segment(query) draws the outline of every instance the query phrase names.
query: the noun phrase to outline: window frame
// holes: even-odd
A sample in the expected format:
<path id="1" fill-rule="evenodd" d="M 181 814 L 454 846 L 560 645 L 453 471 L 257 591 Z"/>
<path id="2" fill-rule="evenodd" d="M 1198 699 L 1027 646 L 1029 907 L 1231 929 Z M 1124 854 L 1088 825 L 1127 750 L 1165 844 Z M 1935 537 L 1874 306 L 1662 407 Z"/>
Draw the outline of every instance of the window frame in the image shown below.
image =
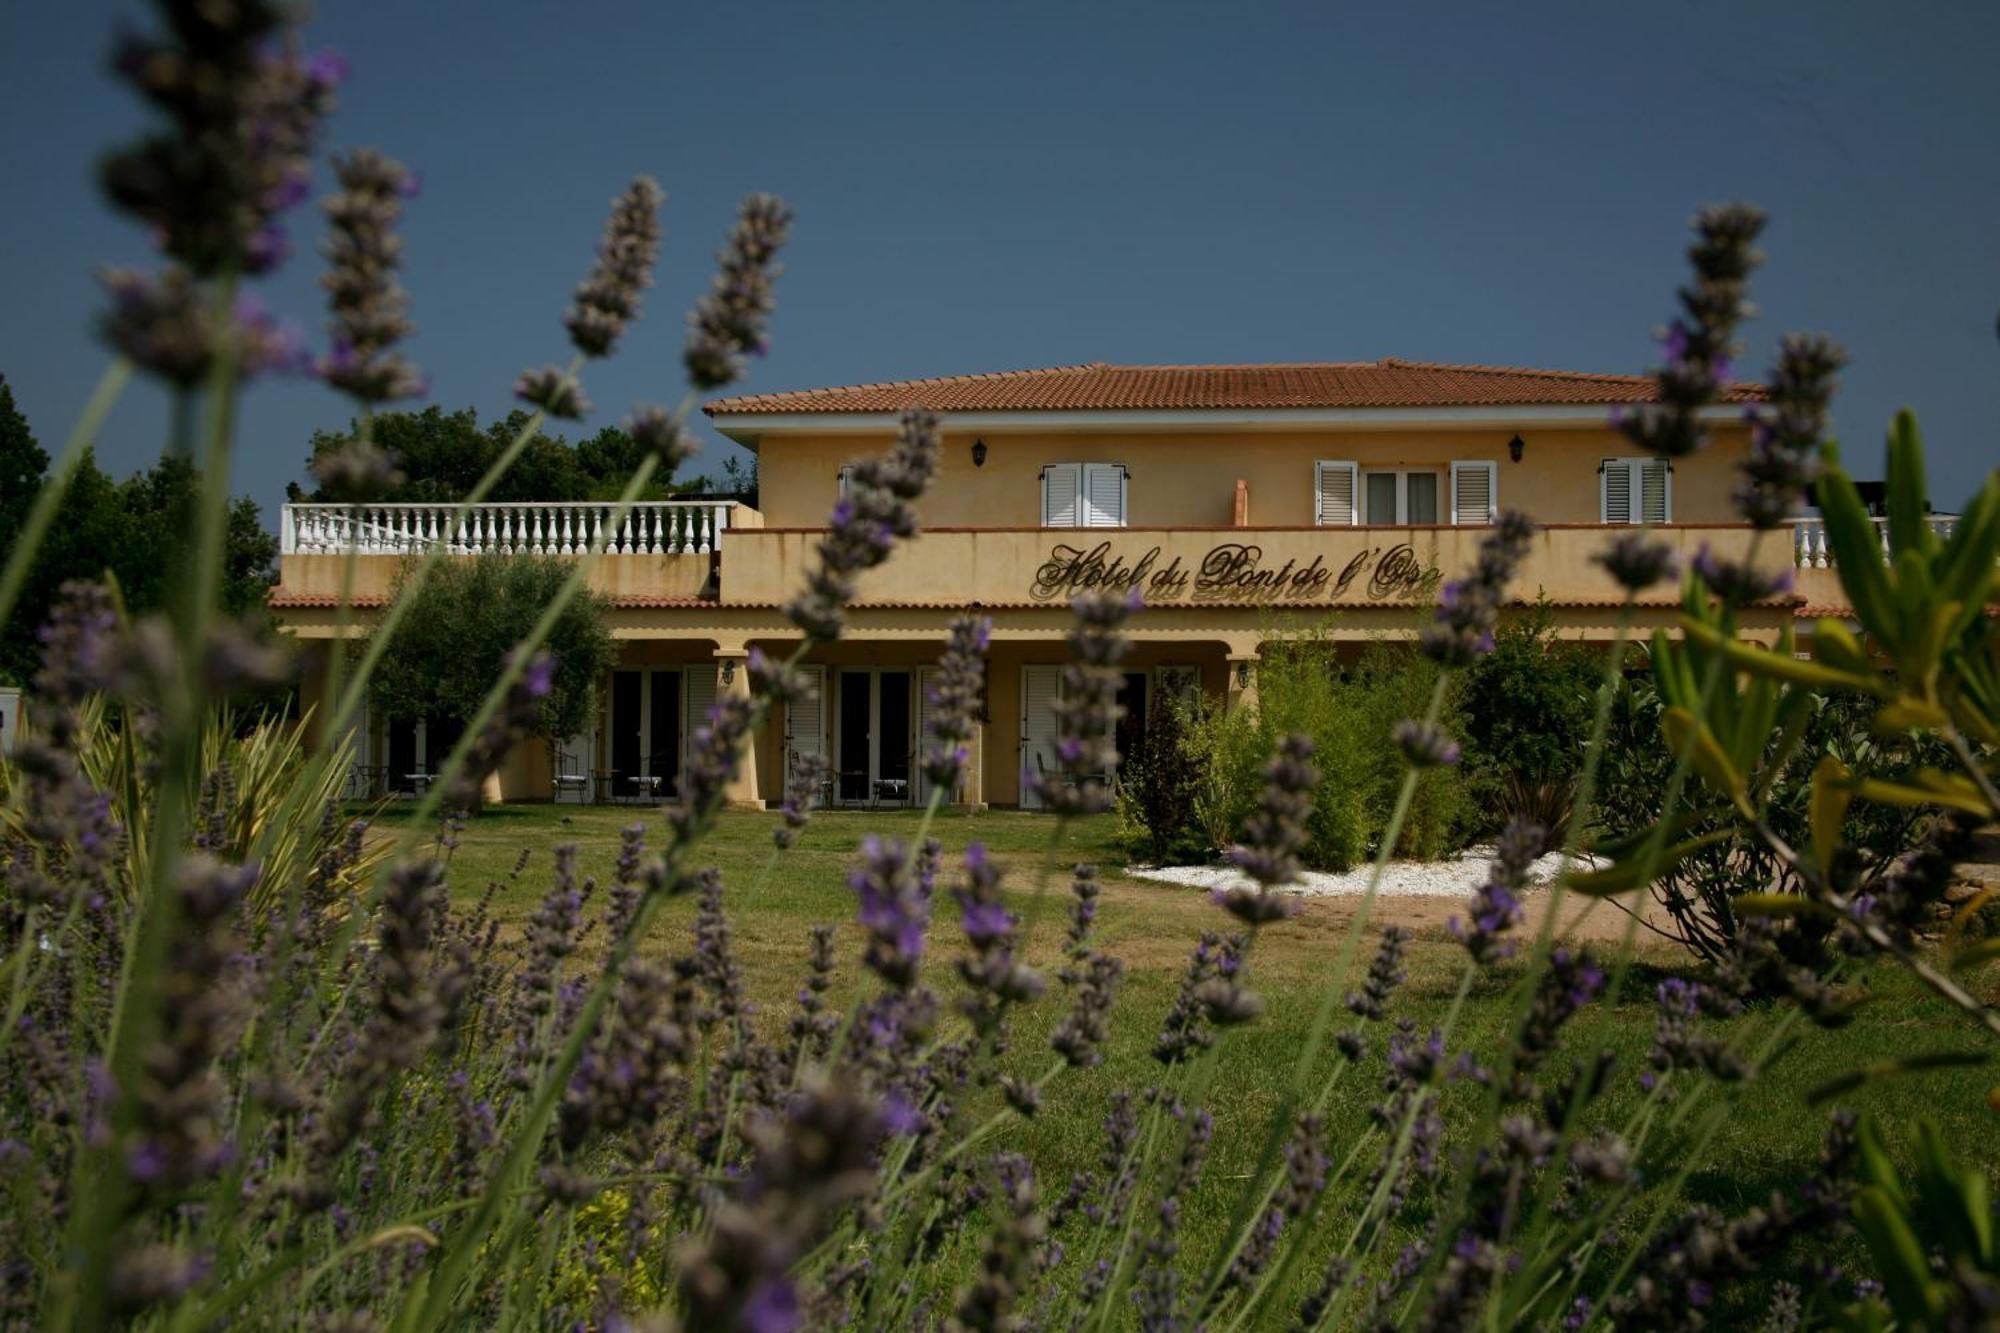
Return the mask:
<path id="1" fill-rule="evenodd" d="M 1443 492 L 1447 484 L 1444 472 L 1434 465 L 1409 465 L 1388 467 L 1360 467 L 1356 480 L 1355 506 L 1358 526 L 1434 526 L 1440 524 L 1446 509 Z M 1409 517 L 1409 477 L 1416 474 L 1430 475 L 1438 487 L 1438 493 L 1434 498 L 1439 516 L 1423 524 L 1414 524 Z M 1396 480 L 1394 512 L 1396 517 L 1388 522 L 1378 523 L 1366 515 L 1368 500 L 1368 478 L 1381 475 L 1394 476 Z"/>
<path id="2" fill-rule="evenodd" d="M 1612 526 L 1638 526 L 1646 522 L 1644 489 L 1647 469 L 1658 467 L 1662 480 L 1662 516 L 1652 522 L 1665 524 L 1674 522 L 1673 488 L 1674 470 L 1672 460 L 1642 456 L 1606 457 L 1601 458 L 1598 470 L 1600 486 L 1600 524 Z M 1628 514 L 1624 519 L 1613 519 L 1610 514 L 1609 497 L 1610 475 L 1614 467 L 1626 473 Z"/>
<path id="3" fill-rule="evenodd" d="M 1320 459 L 1314 463 L 1314 526 L 1359 526 L 1361 509 L 1360 496 L 1360 465 L 1352 460 L 1336 460 Z M 1348 514 L 1345 520 L 1329 517 L 1326 511 L 1326 474 L 1330 471 L 1344 471 L 1349 478 Z"/>
<path id="4" fill-rule="evenodd" d="M 1118 462 L 1072 460 L 1042 465 L 1038 475 L 1040 492 L 1039 525 L 1042 529 L 1063 530 L 1078 530 L 1094 528 L 1121 528 L 1129 526 L 1129 468 Z M 1058 469 L 1075 469 L 1073 522 L 1053 523 L 1050 505 L 1050 476 Z M 1093 470 L 1116 470 L 1118 514 L 1110 516 L 1092 500 Z"/>
<path id="5" fill-rule="evenodd" d="M 1498 487 L 1498 462 L 1491 459 L 1458 459 L 1451 462 L 1447 470 L 1447 485 L 1449 489 L 1447 512 L 1451 526 L 1491 526 L 1499 514 Z M 1486 479 L 1486 515 L 1478 520 L 1462 517 L 1459 510 L 1459 477 L 1474 471 L 1484 472 Z"/>

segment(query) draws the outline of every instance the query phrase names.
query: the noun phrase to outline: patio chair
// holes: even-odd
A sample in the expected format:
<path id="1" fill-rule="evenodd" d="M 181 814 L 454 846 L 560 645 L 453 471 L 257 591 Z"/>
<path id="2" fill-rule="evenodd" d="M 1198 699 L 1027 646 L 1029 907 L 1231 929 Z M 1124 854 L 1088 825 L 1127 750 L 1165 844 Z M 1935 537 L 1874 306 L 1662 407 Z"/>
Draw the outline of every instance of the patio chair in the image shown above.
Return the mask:
<path id="1" fill-rule="evenodd" d="M 787 751 L 788 786 L 806 785 L 811 793 L 812 807 L 816 809 L 830 807 L 834 804 L 836 773 L 821 755 Z"/>
<path id="2" fill-rule="evenodd" d="M 1034 754 L 1037 776 L 1045 787 L 1049 784 L 1051 775 L 1041 751 L 1035 750 Z M 1079 778 L 1061 771 L 1054 776 L 1066 790 L 1075 791 L 1079 785 Z M 1096 782 L 1110 789 L 1111 781 L 1106 774 L 1100 772 L 1081 775 L 1081 783 Z"/>
<path id="3" fill-rule="evenodd" d="M 552 801 L 559 804 L 566 795 L 572 796 L 578 805 L 587 803 L 590 795 L 590 777 L 566 751 L 559 748 L 553 752 L 552 775 Z"/>

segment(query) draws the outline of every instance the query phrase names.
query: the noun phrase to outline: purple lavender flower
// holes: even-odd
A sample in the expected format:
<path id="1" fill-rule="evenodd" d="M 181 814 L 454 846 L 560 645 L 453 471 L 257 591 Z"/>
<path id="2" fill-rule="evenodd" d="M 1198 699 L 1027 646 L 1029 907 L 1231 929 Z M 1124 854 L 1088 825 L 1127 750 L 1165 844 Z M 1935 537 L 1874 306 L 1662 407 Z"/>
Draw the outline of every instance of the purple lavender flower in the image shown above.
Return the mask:
<path id="1" fill-rule="evenodd" d="M 541 369 L 525 371 L 517 378 L 514 388 L 516 396 L 556 418 L 579 421 L 594 409 L 584 394 L 579 380 L 553 365 Z"/>
<path id="2" fill-rule="evenodd" d="M 1091 950 L 1081 960 L 1081 974 L 1072 1007 L 1051 1037 L 1051 1045 L 1071 1068 L 1091 1068 L 1102 1062 L 1102 1048 L 1109 1035 L 1109 1022 L 1117 988 L 1123 976 L 1124 966 L 1119 960 Z"/>
<path id="3" fill-rule="evenodd" d="M 1065 818 L 1103 812 L 1111 807 L 1110 785 L 1119 761 L 1115 740 L 1116 726 L 1123 712 L 1116 700 L 1121 677 L 1118 667 L 1130 646 L 1121 629 L 1126 619 L 1143 605 L 1136 587 L 1127 596 L 1109 591 L 1081 595 L 1070 604 L 1076 620 L 1067 637 L 1073 660 L 1063 668 L 1063 688 L 1055 704 L 1057 773 L 1034 771 L 1023 774 L 1024 790 L 1035 793 L 1043 807 Z"/>
<path id="4" fill-rule="evenodd" d="M 1794 571 L 1788 565 L 1773 571 L 1761 570 L 1749 563 L 1730 560 L 1717 555 L 1705 542 L 1691 562 L 1692 571 L 1710 591 L 1728 606 L 1736 607 L 1754 604 L 1791 591 L 1795 581 Z"/>
<path id="5" fill-rule="evenodd" d="M 1527 886 L 1529 870 L 1545 841 L 1545 829 L 1529 820 L 1517 818 L 1507 825 L 1500 837 L 1487 879 L 1481 884 L 1468 905 L 1467 918 L 1451 917 L 1447 928 L 1468 949 L 1475 961 L 1483 965 L 1511 956 L 1513 945 L 1502 937 L 1523 919 L 1519 895 Z"/>
<path id="6" fill-rule="evenodd" d="M 801 1311 L 790 1288 L 789 1270 L 834 1216 L 873 1185 L 875 1149 L 891 1131 L 886 1105 L 849 1082 L 833 1082 L 809 1073 L 783 1110 L 753 1112 L 745 1131 L 753 1154 L 749 1175 L 711 1210 L 710 1230 L 683 1245 L 676 1263 L 683 1315 L 691 1327 L 782 1333 L 798 1326 Z"/>
<path id="7" fill-rule="evenodd" d="M 781 808 L 781 825 L 773 831 L 774 846 L 783 851 L 792 847 L 808 825 L 811 811 L 831 770 L 825 758 L 815 753 L 796 759 L 788 773 Z"/>
<path id="8" fill-rule="evenodd" d="M 720 268 L 710 292 L 701 299 L 689 317 L 690 333 L 683 358 L 691 380 L 698 389 L 711 391 L 742 376 L 746 356 L 765 352 L 765 327 L 774 306 L 773 286 L 780 269 L 774 259 L 788 239 L 793 213 L 779 198 L 766 194 L 752 194 L 744 200 L 724 251 L 718 256 Z"/>
<path id="9" fill-rule="evenodd" d="M 1615 537 L 1603 551 L 1592 557 L 1593 561 L 1603 567 L 1627 594 L 1637 594 L 1674 575 L 1678 562 L 1672 548 L 1664 543 L 1650 540 L 1637 531 Z"/>
<path id="10" fill-rule="evenodd" d="M 1265 769 L 1265 783 L 1257 810 L 1246 819 L 1242 841 L 1230 850 L 1229 859 L 1236 868 L 1256 882 L 1257 887 L 1217 890 L 1213 897 L 1222 908 L 1254 928 L 1296 914 L 1298 900 L 1280 896 L 1274 891 L 1299 881 L 1303 872 L 1299 857 L 1309 840 L 1306 826 L 1311 814 L 1311 795 L 1320 781 L 1311 739 L 1301 733 L 1282 737 Z"/>
<path id="11" fill-rule="evenodd" d="M 574 345 L 587 357 L 607 357 L 626 326 L 639 312 L 641 291 L 650 286 L 661 238 L 659 211 L 665 197 L 657 183 L 648 176 L 639 176 L 614 200 L 594 266 L 576 290 L 574 303 L 563 318 Z"/>
<path id="12" fill-rule="evenodd" d="M 911 874 L 909 850 L 901 840 L 885 841 L 872 835 L 863 842 L 860 863 L 849 872 L 848 883 L 859 899 L 858 921 L 870 939 L 864 963 L 892 987 L 905 990 L 914 984 L 921 961 L 931 906 Z"/>
<path id="13" fill-rule="evenodd" d="M 1216 975 L 1224 944 L 1222 937 L 1216 932 L 1203 932 L 1192 952 L 1175 1000 L 1164 1021 L 1153 1047 L 1154 1058 L 1163 1064 L 1172 1065 L 1182 1062 L 1212 1044 L 1213 1040 L 1200 999 L 1201 988 Z"/>
<path id="14" fill-rule="evenodd" d="M 648 405 L 636 408 L 625 423 L 625 429 L 643 454 L 654 456 L 660 460 L 656 477 L 663 482 L 671 478 L 682 465 L 698 451 L 699 445 L 685 430 L 678 416 L 662 407 Z"/>
<path id="15" fill-rule="evenodd" d="M 337 64 L 326 56 L 304 58 L 293 44 L 274 40 L 289 18 L 284 9 L 263 0 L 248 1 L 199 12 L 177 6 L 166 38 L 126 37 L 114 53 L 113 70 L 162 114 L 168 126 L 106 157 L 99 178 L 113 205 L 142 221 L 168 258 L 200 277 L 265 271 L 283 257 L 285 246 L 277 215 L 300 200 L 320 125 L 332 108 Z"/>
<path id="16" fill-rule="evenodd" d="M 98 321 L 100 335 L 135 365 L 184 388 L 202 382 L 226 347 L 236 376 L 247 380 L 263 373 L 296 371 L 304 368 L 303 337 L 294 325 L 271 316 L 258 301 L 246 294 L 235 303 L 229 319 L 218 324 L 213 303 L 185 269 L 169 268 L 156 280 L 133 269 L 107 268 L 98 275 L 113 303 Z"/>
<path id="17" fill-rule="evenodd" d="M 236 971 L 236 910 L 258 876 L 256 867 L 229 866 L 202 853 L 190 853 L 182 863 L 173 884 L 178 921 L 161 976 L 154 1033 L 139 1060 L 139 1083 L 131 1090 L 133 1130 L 126 1149 L 126 1169 L 141 1187 L 170 1194 L 208 1178 L 229 1161 L 234 1149 L 225 1137 L 226 1091 L 215 1065 L 235 1021 L 235 997 L 225 980 Z"/>
<path id="18" fill-rule="evenodd" d="M 1793 335 L 1783 341 L 1767 404 L 1746 409 L 1745 415 L 1753 430 L 1750 453 L 1740 466 L 1744 478 L 1734 495 L 1739 510 L 1752 525 L 1766 530 L 1780 526 L 1808 500 L 1820 473 L 1819 452 L 1828 429 L 1828 412 L 1836 374 L 1846 363 L 1846 354 L 1828 338 L 1811 335 Z"/>
<path id="19" fill-rule="evenodd" d="M 985 684 L 986 656 L 992 626 L 989 618 L 964 614 L 954 617 L 947 631 L 947 644 L 931 689 L 925 772 L 935 790 L 951 795 L 957 791 L 968 756 L 967 744 L 977 731 Z"/>
<path id="20" fill-rule="evenodd" d="M 1407 717 L 1392 726 L 1391 739 L 1412 767 L 1420 768 L 1456 766 L 1461 755 L 1460 746 L 1441 725 Z"/>
<path id="21" fill-rule="evenodd" d="M 1377 953 L 1372 961 L 1362 990 L 1345 996 L 1346 1008 L 1359 1017 L 1379 1022 L 1386 1018 L 1388 1002 L 1394 990 L 1406 977 L 1402 959 L 1404 946 L 1411 937 L 1411 932 L 1403 927 L 1391 925 L 1383 930 Z"/>
<path id="22" fill-rule="evenodd" d="M 458 772 L 449 781 L 445 797 L 448 807 L 467 810 L 477 803 L 482 785 L 488 776 L 497 771 L 515 745 L 538 729 L 543 710 L 543 703 L 553 688 L 556 659 L 547 650 L 537 650 L 526 662 L 499 707 L 475 737 Z M 509 661 L 518 650 L 510 650 Z"/>
<path id="23" fill-rule="evenodd" d="M 679 804 L 667 814 L 668 821 L 682 840 L 686 840 L 725 803 L 730 785 L 736 781 L 759 707 L 749 698 L 730 693 L 713 703 L 704 724 L 697 726 L 690 736 L 688 762 L 677 783 Z"/>
<path id="24" fill-rule="evenodd" d="M 1420 648 L 1426 656 L 1446 667 L 1464 667 L 1492 650 L 1500 602 L 1517 566 L 1525 556 L 1536 529 L 1527 516 L 1510 510 L 1499 513 L 1492 532 L 1481 543 L 1474 567 L 1464 578 L 1443 585 L 1439 606 L 1433 621 L 1420 634 Z"/>
<path id="25" fill-rule="evenodd" d="M 935 470 L 940 449 L 937 417 L 915 408 L 902 416 L 895 444 L 886 455 L 853 465 L 848 492 L 835 506 L 804 591 L 785 606 L 785 616 L 811 640 L 836 640 L 843 631 L 845 606 L 855 596 L 857 575 L 884 562 L 897 541 L 914 537 L 918 527 L 911 503 L 925 491 Z"/>
<path id="26" fill-rule="evenodd" d="M 1705 445 L 1708 435 L 1699 413 L 1726 391 L 1735 331 L 1747 312 L 1748 277 L 1762 260 L 1753 246 L 1766 221 L 1762 211 L 1743 205 L 1727 205 L 1703 211 L 1695 220 L 1696 240 L 1687 252 L 1694 272 L 1693 281 L 1679 290 L 1682 314 L 1670 323 L 1660 339 L 1665 364 L 1656 372 L 1658 402 L 1622 412 L 1614 424 L 1639 447 L 1671 459 L 1691 454 Z"/>
<path id="27" fill-rule="evenodd" d="M 367 405 L 422 395 L 427 387 L 421 372 L 394 349 L 413 329 L 407 317 L 407 295 L 394 278 L 401 264 L 401 243 L 395 232 L 412 174 L 399 162 L 369 149 L 334 158 L 334 170 L 342 188 L 322 205 L 332 228 L 325 249 L 330 269 L 322 278 L 333 316 L 331 353 L 315 362 L 316 373 L 329 384 Z"/>
<path id="28" fill-rule="evenodd" d="M 1032 1168 L 1025 1157 L 1005 1152 L 994 1159 L 1000 1218 L 987 1237 L 975 1279 L 961 1291 L 951 1319 L 946 1325 L 948 1329 L 997 1331 L 1022 1327 L 1014 1311 L 1022 1301 L 1048 1227 L 1038 1211 Z"/>

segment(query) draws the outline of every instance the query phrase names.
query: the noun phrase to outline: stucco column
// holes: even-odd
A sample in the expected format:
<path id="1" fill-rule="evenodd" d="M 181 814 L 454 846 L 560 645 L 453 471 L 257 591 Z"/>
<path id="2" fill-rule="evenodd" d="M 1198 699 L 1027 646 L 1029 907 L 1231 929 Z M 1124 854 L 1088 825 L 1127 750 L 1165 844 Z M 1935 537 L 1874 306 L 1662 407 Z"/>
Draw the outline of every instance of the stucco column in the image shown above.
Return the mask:
<path id="1" fill-rule="evenodd" d="M 757 738 L 754 734 L 748 738 L 739 758 L 736 776 L 725 789 L 725 798 L 728 809 L 765 809 L 758 783 Z M 747 703 L 751 692 L 747 661 L 747 649 L 739 646 L 718 647 L 715 654 L 718 700 L 732 695 Z M 690 719 L 699 726 L 702 719 Z"/>
<path id="2" fill-rule="evenodd" d="M 1255 649 L 1243 652 L 1231 652 L 1226 659 L 1226 705 L 1230 712 L 1256 701 L 1258 655 Z"/>
<path id="3" fill-rule="evenodd" d="M 988 808 L 984 792 L 985 761 L 984 748 L 987 729 L 986 722 L 975 719 L 972 733 L 966 743 L 968 755 L 954 808 L 969 811 L 982 811 Z"/>

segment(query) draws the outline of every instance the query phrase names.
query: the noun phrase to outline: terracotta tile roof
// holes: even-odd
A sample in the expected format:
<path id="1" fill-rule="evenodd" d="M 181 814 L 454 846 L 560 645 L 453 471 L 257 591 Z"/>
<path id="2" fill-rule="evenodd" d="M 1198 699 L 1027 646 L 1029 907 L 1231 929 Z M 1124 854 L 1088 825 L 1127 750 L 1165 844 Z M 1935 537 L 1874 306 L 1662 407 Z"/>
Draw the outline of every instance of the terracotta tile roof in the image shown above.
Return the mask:
<path id="1" fill-rule="evenodd" d="M 921 406 L 936 411 L 1030 411 L 1604 405 L 1647 402 L 1657 398 L 1656 386 L 1649 376 L 1598 374 L 1477 365 L 1453 365 L 1384 358 L 1376 362 L 1245 365 L 1122 366 L 1101 363 L 739 396 L 710 401 L 704 409 L 712 417 L 768 413 L 879 413 Z M 1759 401 L 1765 396 L 1762 384 L 1733 384 L 1724 395 L 1728 403 Z"/>
<path id="2" fill-rule="evenodd" d="M 711 599 L 638 593 L 612 594 L 608 599 L 614 607 L 630 609 L 651 609 L 677 607 L 697 607 L 714 608 L 719 604 Z M 318 593 L 291 593 L 280 587 L 271 591 L 267 603 L 271 608 L 280 610 L 335 609 L 339 603 L 337 595 Z M 351 599 L 350 605 L 357 609 L 379 609 L 388 605 L 388 596 L 381 594 L 358 594 Z"/>
<path id="3" fill-rule="evenodd" d="M 272 590 L 267 599 L 267 605 L 274 609 L 336 609 L 340 599 L 334 594 L 294 593 L 279 587 Z M 386 595 L 362 593 L 351 597 L 349 604 L 359 610 L 385 607 L 389 600 Z"/>

